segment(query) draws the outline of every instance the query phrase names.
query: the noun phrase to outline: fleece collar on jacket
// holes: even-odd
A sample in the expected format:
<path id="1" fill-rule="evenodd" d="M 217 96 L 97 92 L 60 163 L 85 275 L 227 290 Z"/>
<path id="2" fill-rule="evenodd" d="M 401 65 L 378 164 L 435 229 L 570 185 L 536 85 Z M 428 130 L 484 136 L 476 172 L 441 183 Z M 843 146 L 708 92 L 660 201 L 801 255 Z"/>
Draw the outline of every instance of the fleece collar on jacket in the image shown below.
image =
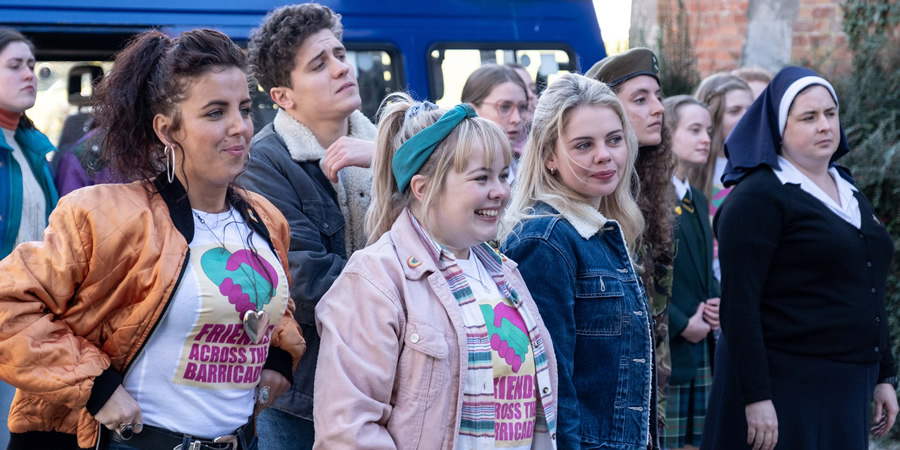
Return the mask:
<path id="1" fill-rule="evenodd" d="M 323 158 L 326 149 L 321 146 L 310 129 L 292 117 L 284 109 L 279 109 L 274 120 L 274 129 L 284 141 L 293 160 L 297 162 L 315 161 Z M 376 129 L 368 119 L 359 111 L 354 111 L 349 118 L 350 125 L 349 130 L 349 137 L 374 142 Z"/>
<path id="2" fill-rule="evenodd" d="M 364 248 L 367 242 L 365 230 L 365 216 L 371 202 L 371 171 L 367 168 L 349 166 L 338 171 L 338 183 L 331 183 L 337 195 L 338 203 L 345 220 L 344 232 L 346 252 L 348 256 L 357 250 Z M 319 161 L 320 166 L 326 150 L 319 143 L 310 129 L 293 118 L 283 110 L 279 110 L 273 123 L 274 130 L 284 142 L 292 159 L 299 163 L 310 161 Z M 349 116 L 350 132 L 349 137 L 370 142 L 375 140 L 376 128 L 360 111 L 355 111 Z"/>
<path id="3" fill-rule="evenodd" d="M 572 225 L 583 239 L 587 240 L 598 233 L 603 226 L 610 220 L 591 205 L 583 202 L 575 202 L 567 208 L 561 208 L 555 201 L 548 201 L 547 203 Z"/>

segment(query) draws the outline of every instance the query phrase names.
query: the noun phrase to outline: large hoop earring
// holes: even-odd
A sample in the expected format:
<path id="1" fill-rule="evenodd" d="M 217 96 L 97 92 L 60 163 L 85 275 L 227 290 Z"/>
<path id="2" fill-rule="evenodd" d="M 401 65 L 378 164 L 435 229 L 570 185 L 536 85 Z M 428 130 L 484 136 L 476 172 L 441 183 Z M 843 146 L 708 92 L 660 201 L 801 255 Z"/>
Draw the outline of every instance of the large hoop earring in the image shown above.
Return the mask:
<path id="1" fill-rule="evenodd" d="M 170 184 L 174 181 L 175 175 L 175 166 L 176 164 L 174 147 L 170 148 L 167 144 L 164 149 L 164 153 L 166 164 L 166 173 L 168 180 Z M 170 167 L 169 158 L 171 153 L 171 165 Z"/>
<path id="2" fill-rule="evenodd" d="M 242 170 L 239 175 L 235 178 L 235 180 L 244 174 L 249 167 L 252 161 L 252 152 L 248 151 L 248 158 L 247 158 Z"/>

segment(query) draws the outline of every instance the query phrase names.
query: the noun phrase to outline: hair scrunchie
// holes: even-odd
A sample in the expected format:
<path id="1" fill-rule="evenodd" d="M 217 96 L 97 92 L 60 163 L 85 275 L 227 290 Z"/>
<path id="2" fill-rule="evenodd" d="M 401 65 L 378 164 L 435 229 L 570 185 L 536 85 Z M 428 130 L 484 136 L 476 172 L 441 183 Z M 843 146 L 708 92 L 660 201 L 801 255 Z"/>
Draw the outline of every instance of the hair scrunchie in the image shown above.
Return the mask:
<path id="1" fill-rule="evenodd" d="M 433 110 L 438 109 L 437 105 L 428 101 L 424 101 L 414 105 L 407 110 L 404 117 L 404 121 L 408 121 L 410 118 L 414 117 L 423 111 L 429 111 Z"/>
<path id="2" fill-rule="evenodd" d="M 469 104 L 459 104 L 442 115 L 438 121 L 413 136 L 401 145 L 392 158 L 392 170 L 400 193 L 404 192 L 414 175 L 418 172 L 438 146 L 452 131 L 459 123 L 468 118 L 478 117 L 475 111 Z"/>

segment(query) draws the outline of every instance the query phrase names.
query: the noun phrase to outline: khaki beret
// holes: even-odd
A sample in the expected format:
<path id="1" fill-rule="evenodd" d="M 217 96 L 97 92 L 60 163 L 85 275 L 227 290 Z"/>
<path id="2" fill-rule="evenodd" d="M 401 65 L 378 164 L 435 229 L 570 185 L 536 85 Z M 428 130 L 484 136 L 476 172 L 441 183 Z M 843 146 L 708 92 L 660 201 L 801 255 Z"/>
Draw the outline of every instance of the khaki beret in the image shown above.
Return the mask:
<path id="1" fill-rule="evenodd" d="M 658 60 L 653 51 L 647 48 L 633 48 L 619 54 L 607 57 L 592 66 L 584 76 L 606 83 L 612 88 L 632 78 L 643 75 L 651 76 L 659 82 L 658 74 L 659 70 Z"/>

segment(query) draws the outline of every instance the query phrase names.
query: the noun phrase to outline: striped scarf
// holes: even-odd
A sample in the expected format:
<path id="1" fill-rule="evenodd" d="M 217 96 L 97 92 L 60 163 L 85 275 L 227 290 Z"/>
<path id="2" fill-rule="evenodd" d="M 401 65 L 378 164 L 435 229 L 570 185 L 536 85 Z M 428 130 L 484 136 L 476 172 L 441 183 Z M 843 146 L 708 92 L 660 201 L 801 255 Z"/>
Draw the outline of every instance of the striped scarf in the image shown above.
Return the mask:
<path id="1" fill-rule="evenodd" d="M 411 223 L 447 282 L 454 297 L 458 303 L 463 316 L 467 342 L 468 361 L 465 376 L 461 414 L 458 448 L 494 449 L 494 426 L 495 408 L 493 374 L 493 362 L 488 331 L 478 304 L 461 268 L 457 265 L 455 256 L 429 236 L 412 214 L 407 210 Z M 510 301 L 517 310 L 526 326 L 531 343 L 536 371 L 536 382 L 539 395 L 535 425 L 535 442 L 538 442 L 538 433 L 556 433 L 556 412 L 553 400 L 548 361 L 544 348 L 543 340 L 534 319 L 527 308 L 523 306 L 518 294 L 508 283 L 502 271 L 502 264 L 505 259 L 485 243 L 470 248 L 496 284 L 500 293 Z"/>

